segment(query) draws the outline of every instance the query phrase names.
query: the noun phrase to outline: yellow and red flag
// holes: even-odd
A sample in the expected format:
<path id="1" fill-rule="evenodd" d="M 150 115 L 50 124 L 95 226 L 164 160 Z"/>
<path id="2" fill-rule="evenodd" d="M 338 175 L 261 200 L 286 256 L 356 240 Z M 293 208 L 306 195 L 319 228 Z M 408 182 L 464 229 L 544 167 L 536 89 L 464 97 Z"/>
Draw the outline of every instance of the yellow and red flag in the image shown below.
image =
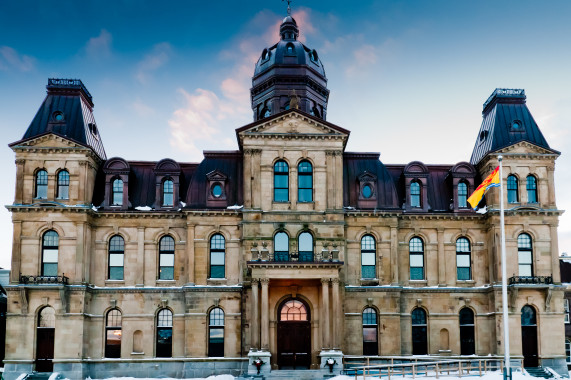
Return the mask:
<path id="1" fill-rule="evenodd" d="M 484 195 L 490 188 L 495 187 L 500 187 L 499 169 L 499 165 L 489 176 L 485 178 L 483 182 L 478 187 L 467 200 L 469 202 L 473 209 L 477 209 L 477 205 L 479 204 L 482 199 Z"/>

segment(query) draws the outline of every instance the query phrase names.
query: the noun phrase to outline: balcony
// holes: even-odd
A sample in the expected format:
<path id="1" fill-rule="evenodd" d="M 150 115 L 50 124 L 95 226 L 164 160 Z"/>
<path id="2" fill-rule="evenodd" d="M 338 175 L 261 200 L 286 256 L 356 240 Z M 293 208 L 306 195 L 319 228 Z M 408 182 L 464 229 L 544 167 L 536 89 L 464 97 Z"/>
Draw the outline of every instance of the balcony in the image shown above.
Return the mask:
<path id="1" fill-rule="evenodd" d="M 552 276 L 513 276 L 508 279 L 508 285 L 532 284 L 543 284 L 541 285 L 553 284 Z"/>
<path id="2" fill-rule="evenodd" d="M 69 285 L 69 278 L 64 275 L 60 276 L 40 276 L 24 275 L 20 275 L 20 284 L 54 284 Z"/>

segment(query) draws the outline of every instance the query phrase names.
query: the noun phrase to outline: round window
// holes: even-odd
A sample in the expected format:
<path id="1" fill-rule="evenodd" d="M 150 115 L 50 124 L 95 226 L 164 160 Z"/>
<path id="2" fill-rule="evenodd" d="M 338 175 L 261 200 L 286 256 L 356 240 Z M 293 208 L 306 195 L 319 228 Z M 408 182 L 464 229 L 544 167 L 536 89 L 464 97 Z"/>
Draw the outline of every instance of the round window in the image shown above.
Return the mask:
<path id="1" fill-rule="evenodd" d="M 522 126 L 521 121 L 517 120 L 514 120 L 512 123 L 512 129 L 518 130 L 522 128 Z"/>
<path id="2" fill-rule="evenodd" d="M 369 198 L 372 196 L 373 192 L 372 186 L 369 184 L 365 184 L 362 189 L 362 193 L 363 197 L 368 199 Z"/>
<path id="3" fill-rule="evenodd" d="M 64 114 L 62 112 L 58 111 L 53 113 L 53 118 L 56 122 L 60 122 L 64 120 Z"/>
<path id="4" fill-rule="evenodd" d="M 217 183 L 213 185 L 211 190 L 212 194 L 214 197 L 219 198 L 222 194 L 222 186 L 218 183 Z"/>

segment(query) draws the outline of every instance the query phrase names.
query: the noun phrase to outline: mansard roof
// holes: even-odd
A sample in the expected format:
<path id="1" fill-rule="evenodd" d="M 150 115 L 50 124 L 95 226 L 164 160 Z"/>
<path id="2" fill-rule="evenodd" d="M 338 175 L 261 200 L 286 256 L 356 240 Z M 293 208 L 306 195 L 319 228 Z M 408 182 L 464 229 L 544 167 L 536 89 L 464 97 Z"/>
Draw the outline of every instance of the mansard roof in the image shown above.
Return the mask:
<path id="1" fill-rule="evenodd" d="M 242 189 L 242 153 L 235 151 L 226 152 L 222 151 L 214 152 L 204 151 L 205 159 L 200 163 L 178 163 L 170 159 L 164 159 L 160 161 L 127 161 L 121 158 L 112 158 L 102 165 L 97 175 L 94 194 L 92 203 L 97 206 L 103 204 L 105 193 L 105 174 L 118 170 L 128 173 L 128 198 L 132 208 L 143 207 L 154 207 L 156 199 L 156 176 L 159 175 L 176 173 L 179 177 L 179 194 L 180 200 L 175 200 L 175 211 L 179 208 L 200 209 L 206 209 L 206 196 L 208 192 L 208 174 L 213 172 L 220 173 L 227 177 L 229 187 L 226 193 L 228 205 L 243 204 Z"/>
<path id="2" fill-rule="evenodd" d="M 57 79 L 49 78 L 47 88 L 47 95 L 34 118 L 25 133 L 21 141 L 28 140 L 50 132 L 91 148 L 104 161 L 106 156 L 101 137 L 98 130 L 93 113 L 93 104 L 91 95 L 79 79 Z"/>
<path id="3" fill-rule="evenodd" d="M 524 89 L 503 89 L 497 88 L 483 105 L 483 119 L 479 134 L 475 144 L 470 162 L 476 166 L 488 153 L 497 151 L 501 149 L 519 142 L 525 141 L 556 153 L 558 152 L 550 148 L 547 142 L 526 105 L 526 97 Z"/>

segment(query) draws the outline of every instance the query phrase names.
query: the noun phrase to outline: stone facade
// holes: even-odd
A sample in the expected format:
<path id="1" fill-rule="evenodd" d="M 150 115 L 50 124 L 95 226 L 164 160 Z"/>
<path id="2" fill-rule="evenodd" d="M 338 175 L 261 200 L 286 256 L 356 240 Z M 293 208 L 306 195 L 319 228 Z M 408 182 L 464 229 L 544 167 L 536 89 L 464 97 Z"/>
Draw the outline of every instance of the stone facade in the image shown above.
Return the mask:
<path id="1" fill-rule="evenodd" d="M 486 153 L 479 162 L 428 167 L 418 162 L 385 168 L 375 155 L 344 152 L 350 132 L 295 108 L 259 120 L 236 130 L 240 151 L 178 169 L 174 164 L 172 173 L 185 172 L 174 182 L 176 198 L 171 206 L 159 171 L 144 180 L 134 174 L 143 163 L 125 163 L 124 167 L 115 166 L 90 145 L 62 135 L 52 128 L 10 145 L 16 154 L 17 180 L 14 204 L 8 206 L 14 221 L 11 282 L 7 289 L 8 301 L 5 378 L 9 380 L 34 369 L 51 368 L 72 379 L 129 375 L 140 377 L 186 377 L 248 372 L 257 353 L 267 361 L 265 371 L 295 364 L 318 369 L 327 355 L 410 355 L 424 352 L 433 355 L 465 355 L 462 342 L 477 355 L 503 354 L 500 253 L 499 192 L 494 190 L 486 195 L 488 213 L 475 213 L 460 200 L 459 183 L 463 181 L 471 192 L 498 164 L 498 155 L 504 156 L 504 181 L 512 174 L 519 180 L 519 198 L 516 204 L 506 195 L 505 203 L 511 205 L 505 216 L 508 277 L 512 278 L 509 293 L 511 355 L 525 358 L 522 331 L 535 331 L 537 361 L 560 369 L 565 362 L 563 293 L 558 266 L 557 224 L 561 212 L 556 208 L 553 175 L 557 152 L 533 142 L 519 141 Z M 302 328 L 307 347 L 288 359 L 289 348 L 283 343 Z M 277 196 L 276 162 L 287 163 L 287 197 Z M 48 231 L 57 232 L 56 274 L 47 274 L 53 247 L 45 239 Z M 464 275 L 459 275 L 459 238 L 468 242 L 469 253 Z M 120 264 L 114 261 L 109 240 L 117 235 L 124 242 Z M 531 238 L 531 263 L 524 260 L 517 240 L 524 234 Z M 68 197 L 58 197 L 59 172 L 69 171 Z M 38 170 L 47 171 L 47 194 L 38 198 Z M 526 179 L 531 173 L 537 181 L 536 200 L 528 198 Z M 533 310 L 536 323 L 521 329 L 522 309 Z M 308 201 L 306 177 L 298 172 L 301 163 L 310 163 L 311 186 Z M 158 189 L 151 202 L 136 202 L 143 188 Z M 121 177 L 122 200 L 114 200 L 112 186 Z M 369 160 L 379 167 L 378 171 L 359 170 L 361 160 Z M 240 178 L 232 177 L 225 160 L 235 160 Z M 473 322 L 460 326 L 459 317 L 467 307 Z M 395 207 L 378 207 L 371 202 L 385 196 Z M 165 251 L 161 246 L 165 236 L 174 239 L 174 249 Z M 419 206 L 414 205 L 413 183 L 420 183 Z M 415 256 L 411 241 L 416 238 L 422 243 L 422 253 Z M 197 193 L 204 198 L 205 206 L 191 206 Z M 51 332 L 53 356 L 44 356 Z M 216 235 L 224 240 L 220 253 L 213 242 Z M 285 249 L 278 247 L 278 232 L 285 240 Z M 235 193 L 237 207 L 225 203 Z M 111 312 L 120 315 L 120 322 L 111 322 Z M 87 91 L 67 88 L 83 98 Z M 374 243 L 365 252 L 363 238 Z M 196 173 L 211 161 L 203 176 Z M 446 204 L 446 209 L 435 209 L 437 202 Z M 533 275 L 523 272 L 529 263 Z M 112 276 L 112 267 L 122 272 Z M 289 315 L 284 307 L 293 305 Z"/>

